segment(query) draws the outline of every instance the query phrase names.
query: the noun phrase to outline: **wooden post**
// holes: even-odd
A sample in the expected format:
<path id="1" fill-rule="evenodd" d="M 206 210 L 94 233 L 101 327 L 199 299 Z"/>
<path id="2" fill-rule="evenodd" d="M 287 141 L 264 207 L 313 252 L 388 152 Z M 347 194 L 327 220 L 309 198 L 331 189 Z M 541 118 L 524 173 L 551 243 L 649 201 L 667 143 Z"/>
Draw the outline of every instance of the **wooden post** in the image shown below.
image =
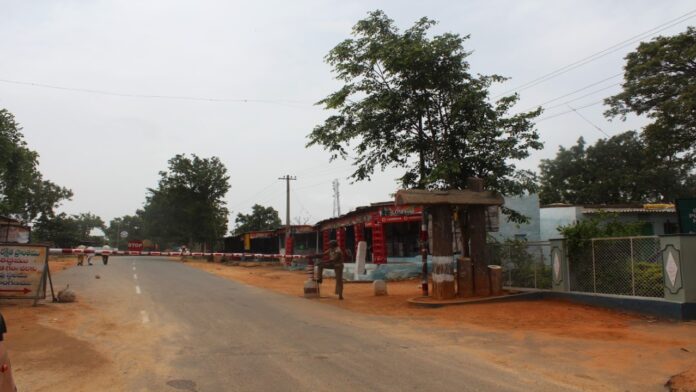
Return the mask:
<path id="1" fill-rule="evenodd" d="M 474 283 L 472 266 L 471 259 L 467 257 L 459 257 L 457 260 L 458 277 L 457 288 L 457 293 L 458 297 L 472 297 L 474 294 Z"/>
<path id="2" fill-rule="evenodd" d="M 468 208 L 468 231 L 470 243 L 470 255 L 473 266 L 474 274 L 474 287 L 475 295 L 480 296 L 486 296 L 490 295 L 490 282 L 487 264 L 485 259 L 486 233 L 485 206 L 479 205 L 470 205 Z M 471 177 L 467 179 L 467 189 L 471 191 L 482 192 L 484 187 L 483 180 L 479 178 Z"/>
<path id="3" fill-rule="evenodd" d="M 502 267 L 495 265 L 488 267 L 489 269 L 491 289 L 491 295 L 498 296 L 502 295 L 503 290 L 502 289 Z"/>
<path id="4" fill-rule="evenodd" d="M 436 299 L 450 299 L 455 297 L 455 291 L 454 272 L 452 266 L 453 257 L 452 248 L 453 239 L 452 226 L 452 213 L 449 205 L 437 205 L 431 208 L 433 221 L 432 224 L 432 255 L 433 267 L 432 276 L 433 284 L 432 297 Z"/>

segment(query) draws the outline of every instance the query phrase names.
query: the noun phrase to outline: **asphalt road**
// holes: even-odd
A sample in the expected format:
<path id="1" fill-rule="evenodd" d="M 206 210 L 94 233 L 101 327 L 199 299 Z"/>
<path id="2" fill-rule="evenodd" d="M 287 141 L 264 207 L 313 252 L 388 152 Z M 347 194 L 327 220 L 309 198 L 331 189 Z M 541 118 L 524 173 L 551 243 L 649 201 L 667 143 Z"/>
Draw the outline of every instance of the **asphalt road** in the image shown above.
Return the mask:
<path id="1" fill-rule="evenodd" d="M 139 352 L 120 352 L 115 358 L 141 370 L 137 372 L 123 373 L 132 390 L 179 391 L 533 391 L 575 390 L 527 372 L 523 367 L 516 369 L 501 365 L 473 353 L 460 345 L 454 346 L 437 329 L 411 330 L 397 320 L 359 314 L 298 297 L 289 297 L 221 278 L 179 263 L 151 257 L 113 257 L 105 268 L 100 262 L 92 267 L 74 267 L 55 277 L 58 287 L 67 283 L 103 311 L 112 310 L 121 316 L 123 322 L 138 325 L 146 332 L 148 346 Z"/>

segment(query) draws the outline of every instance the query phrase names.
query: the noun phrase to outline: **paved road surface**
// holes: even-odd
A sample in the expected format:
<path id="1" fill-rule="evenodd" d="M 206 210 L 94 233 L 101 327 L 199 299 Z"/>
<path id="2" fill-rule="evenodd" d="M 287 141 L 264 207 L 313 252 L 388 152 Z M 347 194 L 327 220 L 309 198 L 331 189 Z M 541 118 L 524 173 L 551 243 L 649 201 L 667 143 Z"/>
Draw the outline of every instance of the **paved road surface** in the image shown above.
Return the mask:
<path id="1" fill-rule="evenodd" d="M 151 257 L 111 257 L 109 266 L 76 267 L 59 274 L 55 280 L 58 286 L 69 282 L 83 297 L 88 297 L 92 303 L 118 311 L 124 322 L 136 321 L 149 331 L 151 347 L 145 352 L 120 354 L 118 361 L 133 361 L 142 371 L 123 374 L 132 390 L 195 391 L 541 391 L 570 390 L 565 386 L 552 383 L 522 369 L 510 369 L 473 355 L 459 345 L 455 347 L 438 337 L 438 329 L 419 331 L 436 338 L 424 339 L 407 337 L 408 329 L 395 320 L 358 314 L 309 300 L 281 295 L 221 278 L 179 263 Z M 94 274 L 99 274 L 102 279 L 94 279 Z"/>

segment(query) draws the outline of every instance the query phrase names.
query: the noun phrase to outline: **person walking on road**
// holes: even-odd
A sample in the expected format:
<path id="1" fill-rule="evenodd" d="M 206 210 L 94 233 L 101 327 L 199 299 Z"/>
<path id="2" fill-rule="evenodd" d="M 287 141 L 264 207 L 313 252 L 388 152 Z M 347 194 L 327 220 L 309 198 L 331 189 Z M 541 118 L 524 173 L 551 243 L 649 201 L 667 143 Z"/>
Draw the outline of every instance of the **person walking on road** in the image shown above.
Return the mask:
<path id="1" fill-rule="evenodd" d="M 109 256 L 108 254 L 103 252 L 105 249 L 107 252 L 111 249 L 108 245 L 104 245 L 102 249 L 102 252 L 101 257 L 104 265 L 107 265 L 108 263 Z"/>
<path id="2" fill-rule="evenodd" d="M 87 254 L 87 261 L 88 265 L 93 266 L 92 259 L 94 257 L 95 253 L 94 254 L 95 250 L 94 247 L 91 246 L 87 248 L 88 251 L 92 251 L 91 252 Z"/>
<path id="3" fill-rule="evenodd" d="M 322 283 L 323 271 L 324 268 L 330 268 L 334 269 L 336 281 L 335 294 L 338 295 L 339 300 L 343 300 L 343 281 L 344 259 L 343 251 L 339 247 L 337 241 L 331 240 L 329 243 L 329 249 L 323 253 L 328 257 L 328 261 L 320 263 L 318 269 L 318 277 L 319 275 L 318 283 Z"/>
<path id="4" fill-rule="evenodd" d="M 78 253 L 77 258 L 77 264 L 78 266 L 82 266 L 84 262 L 85 257 L 84 253 Z M 76 248 L 84 251 L 85 247 L 84 245 L 80 245 Z"/>

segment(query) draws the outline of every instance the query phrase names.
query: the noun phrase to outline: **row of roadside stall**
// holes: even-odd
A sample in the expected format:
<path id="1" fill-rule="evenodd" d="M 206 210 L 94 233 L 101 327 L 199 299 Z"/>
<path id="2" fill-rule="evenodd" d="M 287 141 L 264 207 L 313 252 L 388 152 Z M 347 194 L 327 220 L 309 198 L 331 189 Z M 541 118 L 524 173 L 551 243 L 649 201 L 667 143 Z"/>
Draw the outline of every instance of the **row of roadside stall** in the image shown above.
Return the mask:
<path id="1" fill-rule="evenodd" d="M 347 262 L 355 261 L 356 250 L 359 242 L 365 241 L 367 246 L 366 263 L 377 264 L 420 261 L 420 253 L 418 241 L 422 217 L 422 207 L 414 205 L 397 205 L 393 202 L 380 202 L 357 208 L 341 216 L 322 220 L 313 225 L 290 225 L 290 235 L 286 236 L 287 228 L 283 227 L 276 230 L 253 231 L 224 238 L 224 252 L 263 254 L 276 254 L 309 255 L 321 253 L 328 249 L 330 240 L 335 240 L 343 251 Z M 489 230 L 495 231 L 497 224 L 497 210 L 487 214 Z M 454 241 L 455 253 L 458 241 Z"/>

